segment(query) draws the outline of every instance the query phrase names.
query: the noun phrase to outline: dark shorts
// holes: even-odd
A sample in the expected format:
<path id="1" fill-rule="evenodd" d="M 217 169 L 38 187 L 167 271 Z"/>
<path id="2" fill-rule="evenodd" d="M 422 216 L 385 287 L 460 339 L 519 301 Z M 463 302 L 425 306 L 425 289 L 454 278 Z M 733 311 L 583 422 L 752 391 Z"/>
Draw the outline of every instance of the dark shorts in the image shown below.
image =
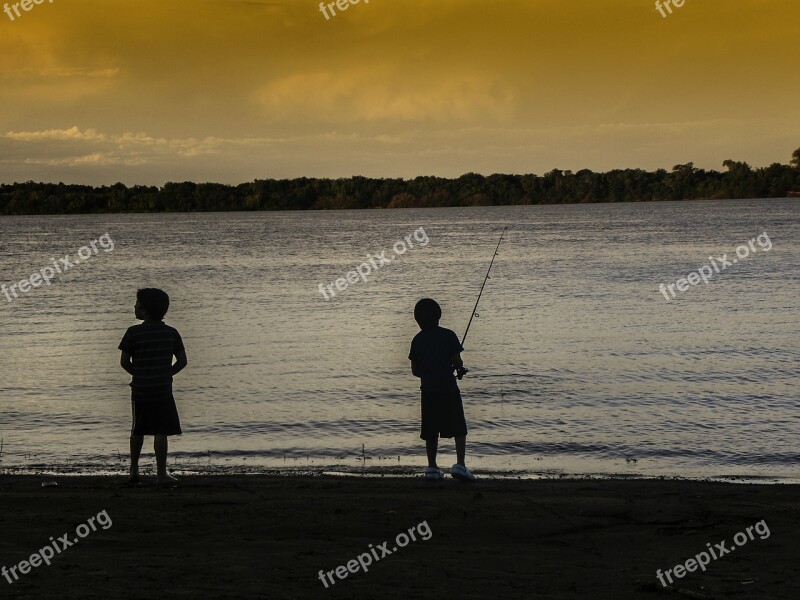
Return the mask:
<path id="1" fill-rule="evenodd" d="M 422 417 L 420 438 L 426 440 L 433 439 L 467 436 L 467 429 L 462 400 L 459 389 L 455 387 L 450 389 L 431 391 L 423 390 L 421 396 L 421 413 Z"/>
<path id="2" fill-rule="evenodd" d="M 182 431 L 175 401 L 172 395 L 166 399 L 158 401 L 138 401 L 132 400 L 132 433 L 136 435 L 181 435 Z"/>

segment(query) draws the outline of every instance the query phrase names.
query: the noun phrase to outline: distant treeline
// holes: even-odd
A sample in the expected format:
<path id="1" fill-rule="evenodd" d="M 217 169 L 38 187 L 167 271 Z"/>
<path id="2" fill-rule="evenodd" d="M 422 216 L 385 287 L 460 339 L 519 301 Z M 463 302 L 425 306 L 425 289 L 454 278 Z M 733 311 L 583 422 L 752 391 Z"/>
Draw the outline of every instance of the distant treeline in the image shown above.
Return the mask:
<path id="1" fill-rule="evenodd" d="M 753 169 L 746 162 L 724 161 L 725 173 L 694 168 L 693 163 L 677 165 L 669 172 L 663 169 L 652 172 L 637 169 L 615 170 L 604 173 L 582 170 L 577 172 L 554 170 L 542 176 L 497 174 L 486 176 L 470 173 L 454 179 L 424 176 L 409 180 L 356 177 L 339 179 L 300 178 L 285 180 L 257 180 L 237 185 L 206 183 L 168 183 L 161 187 L 136 185 L 129 188 L 121 183 L 99 187 L 31 182 L 0 185 L 0 214 L 58 214 L 81 213 L 219 211 L 389 208 L 623 202 L 666 200 L 785 197 L 800 192 L 800 167 L 775 163 L 768 167 Z"/>

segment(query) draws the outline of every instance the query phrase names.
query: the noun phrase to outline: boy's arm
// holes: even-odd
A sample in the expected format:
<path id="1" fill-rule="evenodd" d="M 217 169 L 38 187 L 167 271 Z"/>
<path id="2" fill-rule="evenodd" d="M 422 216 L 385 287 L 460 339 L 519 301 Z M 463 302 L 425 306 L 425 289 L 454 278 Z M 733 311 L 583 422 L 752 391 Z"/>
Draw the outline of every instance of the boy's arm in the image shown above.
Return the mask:
<path id="1" fill-rule="evenodd" d="M 415 352 L 416 342 L 416 336 L 412 342 L 410 351 L 408 357 L 411 363 L 412 374 L 416 377 L 421 378 L 420 368 L 419 364 L 415 358 L 417 358 L 417 353 Z"/>
<path id="2" fill-rule="evenodd" d="M 462 358 L 461 360 L 460 352 L 456 352 L 453 356 L 452 361 L 452 365 L 456 372 L 457 379 L 461 380 L 465 374 L 470 371 L 465 367 Z"/>
<path id="3" fill-rule="evenodd" d="M 125 351 L 121 351 L 121 355 L 120 364 L 121 366 L 128 374 L 133 375 L 132 358 L 131 354 Z"/>
<path id="4" fill-rule="evenodd" d="M 411 363 L 412 370 L 412 374 L 417 377 L 421 377 L 418 364 L 416 361 L 412 360 Z"/>
<path id="5" fill-rule="evenodd" d="M 172 375 L 174 376 L 186 367 L 188 362 L 185 350 L 175 354 L 176 360 L 172 367 Z"/>

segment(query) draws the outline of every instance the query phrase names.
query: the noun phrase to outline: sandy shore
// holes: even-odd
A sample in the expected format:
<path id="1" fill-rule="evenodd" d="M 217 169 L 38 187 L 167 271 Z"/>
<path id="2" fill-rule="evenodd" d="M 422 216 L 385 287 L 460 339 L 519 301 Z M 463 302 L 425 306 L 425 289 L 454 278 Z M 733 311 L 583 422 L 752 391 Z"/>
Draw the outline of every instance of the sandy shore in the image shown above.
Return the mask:
<path id="1" fill-rule="evenodd" d="M 481 481 L 471 486 L 450 480 L 435 484 L 404 478 L 223 476 L 185 476 L 179 489 L 158 490 L 152 485 L 126 490 L 115 477 L 52 477 L 0 476 L 0 565 L 17 568 L 18 580 L 0 579 L 4 597 L 13 598 L 493 598 L 573 598 L 612 599 L 673 597 L 787 599 L 800 597 L 795 565 L 800 553 L 800 485 L 754 485 L 664 480 L 601 480 Z M 662 588 L 655 571 L 671 569 L 723 541 L 734 551 L 709 562 L 705 572 L 688 573 L 671 588 Z M 17 564 L 65 533 L 73 543 L 78 531 L 86 536 L 25 575 Z M 763 521 L 770 531 L 766 540 L 752 528 L 753 538 L 737 548 L 733 536 Z M 363 563 L 375 548 L 369 571 L 347 572 L 346 564 L 361 555 Z M 397 535 L 413 528 L 417 540 L 397 549 Z M 333 572 L 326 588 L 318 577 L 318 571 Z M 41 487 L 44 480 L 57 480 L 58 487 Z M 335 568 L 342 566 L 347 578 L 338 579 Z M 390 556 L 377 549 L 386 541 Z M 94 516 L 95 532 L 86 523 Z"/>

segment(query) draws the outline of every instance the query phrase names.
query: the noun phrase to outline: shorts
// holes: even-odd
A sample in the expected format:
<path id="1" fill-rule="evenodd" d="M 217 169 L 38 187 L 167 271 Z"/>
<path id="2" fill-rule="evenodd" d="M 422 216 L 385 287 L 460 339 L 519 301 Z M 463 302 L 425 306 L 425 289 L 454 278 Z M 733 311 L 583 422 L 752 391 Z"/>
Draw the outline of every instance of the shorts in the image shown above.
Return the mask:
<path id="1" fill-rule="evenodd" d="M 467 436 L 467 428 L 461 395 L 457 386 L 449 389 L 431 391 L 423 390 L 421 394 L 421 429 L 420 438 L 424 440 L 433 440 L 439 437 L 447 438 Z"/>
<path id="2" fill-rule="evenodd" d="M 132 400 L 132 433 L 136 435 L 182 435 L 182 430 L 174 398 L 171 394 L 167 399 L 156 401 L 138 401 Z"/>

